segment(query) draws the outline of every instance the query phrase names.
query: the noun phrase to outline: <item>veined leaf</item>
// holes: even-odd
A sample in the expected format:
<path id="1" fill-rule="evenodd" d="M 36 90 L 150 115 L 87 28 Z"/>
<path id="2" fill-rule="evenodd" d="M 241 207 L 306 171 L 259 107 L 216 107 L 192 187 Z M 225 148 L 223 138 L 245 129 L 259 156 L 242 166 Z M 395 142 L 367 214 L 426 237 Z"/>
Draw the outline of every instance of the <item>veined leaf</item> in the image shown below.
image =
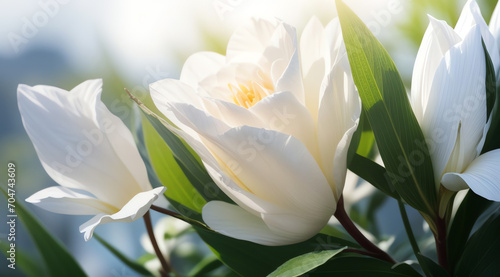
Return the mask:
<path id="1" fill-rule="evenodd" d="M 24 206 L 20 201 L 15 201 L 15 207 L 18 218 L 14 218 L 15 220 L 20 219 L 28 231 L 39 251 L 45 263 L 47 269 L 50 276 L 70 276 L 75 277 L 87 275 L 85 273 L 77 262 L 61 243 L 50 234 L 39 222 Z M 7 194 L 3 188 L 1 190 L 6 198 Z"/>
<path id="2" fill-rule="evenodd" d="M 346 246 L 354 248 L 360 248 L 357 244 L 352 242 L 322 234 L 319 234 L 308 240 L 301 243 L 284 246 L 265 246 L 250 242 L 236 239 L 228 237 L 216 232 L 195 226 L 194 227 L 200 236 L 212 250 L 217 257 L 226 265 L 233 270 L 243 276 L 265 276 L 273 272 L 276 268 L 292 258 L 310 252 L 325 250 L 337 250 Z"/>
<path id="3" fill-rule="evenodd" d="M 299 276 L 312 270 L 322 265 L 346 248 L 346 247 L 335 250 L 323 250 L 325 251 L 307 253 L 296 257 L 289 260 L 272 272 L 268 277 L 294 277 Z"/>
<path id="4" fill-rule="evenodd" d="M 348 168 L 354 173 L 380 190 L 386 194 L 396 199 L 399 199 L 399 196 L 392 185 L 387 179 L 387 173 L 385 168 L 363 156 L 355 154 L 352 159 L 351 163 L 350 163 Z"/>
<path id="5" fill-rule="evenodd" d="M 404 263 L 400 263 L 396 265 L 393 265 L 387 262 L 376 259 L 348 253 L 342 253 L 334 257 L 326 263 L 309 274 L 309 276 L 323 276 L 327 277 L 332 276 L 345 276 L 356 277 L 377 276 L 392 277 L 390 276 L 399 277 L 408 276 L 413 277 L 422 276 L 416 272 L 412 267 Z"/>
<path id="6" fill-rule="evenodd" d="M 431 216 L 435 216 L 437 209 L 437 188 L 434 182 L 433 170 L 429 153 L 423 134 L 414 115 L 408 99 L 404 85 L 394 64 L 387 52 L 362 21 L 340 0 L 336 0 L 337 7 L 344 40 L 354 80 L 359 92 L 362 103 L 372 129 L 382 158 L 386 167 L 388 180 L 392 183 L 400 196 L 409 204 L 415 208 Z"/>
<path id="7" fill-rule="evenodd" d="M 152 166 L 161 183 L 167 187 L 165 194 L 168 198 L 172 199 L 190 209 L 200 213 L 202 208 L 206 201 L 198 192 L 187 178 L 177 162 L 170 149 L 160 135 L 156 131 L 152 125 L 147 120 L 143 120 L 143 132 L 146 146 Z"/>
<path id="8" fill-rule="evenodd" d="M 360 126 L 362 131 L 360 140 L 356 153 L 364 157 L 371 159 L 375 157 L 375 140 L 373 132 L 369 124 L 368 120 L 366 116 L 366 112 L 363 111 L 361 114 L 360 121 Z"/>

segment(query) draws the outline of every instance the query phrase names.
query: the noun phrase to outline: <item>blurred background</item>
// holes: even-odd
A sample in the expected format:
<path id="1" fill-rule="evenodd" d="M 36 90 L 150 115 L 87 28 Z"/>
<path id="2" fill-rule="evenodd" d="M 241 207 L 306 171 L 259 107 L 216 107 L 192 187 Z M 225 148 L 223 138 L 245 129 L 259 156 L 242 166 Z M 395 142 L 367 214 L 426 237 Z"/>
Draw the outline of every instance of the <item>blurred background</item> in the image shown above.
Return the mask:
<path id="1" fill-rule="evenodd" d="M 6 184 L 7 162 L 15 162 L 17 170 L 17 201 L 21 201 L 42 188 L 55 185 L 42 168 L 31 143 L 23 128 L 17 106 L 16 91 L 18 84 L 36 85 L 40 84 L 56 86 L 68 90 L 88 79 L 100 78 L 104 79 L 103 98 L 110 110 L 127 122 L 131 103 L 123 92 L 124 86 L 140 97 L 148 94 L 148 84 L 164 78 L 178 78 L 183 63 L 188 56 L 198 51 L 215 51 L 223 54 L 230 35 L 237 26 L 251 16 L 271 16 L 280 18 L 297 27 L 299 34 L 309 19 L 315 15 L 325 24 L 336 15 L 334 0 L 279 0 L 275 1 L 235 0 L 145 0 L 141 1 L 121 0 L 100 1 L 94 0 L 56 0 L 18 1 L 0 0 L 0 173 L 2 186 Z M 465 1 L 433 0 L 345 0 L 381 41 L 393 58 L 408 88 L 415 57 L 428 21 L 426 14 L 445 20 L 453 27 Z M 77 227 L 88 219 L 84 216 L 67 216 L 49 213 L 26 205 L 54 235 L 61 240 L 90 276 L 136 276 L 94 239 L 85 243 Z M 146 232 L 141 221 L 130 224 L 109 224 L 98 227 L 96 232 L 129 257 L 136 259 L 146 254 L 139 238 Z M 382 236 L 397 239 L 402 229 L 395 202 L 382 200 L 375 215 Z M 17 224 L 16 240 L 18 248 L 32 254 L 37 259 L 37 251 L 23 227 Z M 193 251 L 205 256 L 208 251 L 194 236 L 189 239 L 190 246 L 177 253 L 179 257 L 191 255 Z M 497 0 L 478 0 L 484 17 L 488 23 Z M 22 276 L 22 271 L 8 269 L 6 259 L 0 259 L 0 276 Z M 418 233 L 425 233 L 418 213 L 409 212 Z M 360 202 L 352 207 L 360 214 L 371 206 Z M 7 204 L 4 198 L 0 197 L 0 213 L 5 220 Z M 0 228 L 0 236 L 4 239 L 8 231 L 5 223 Z"/>

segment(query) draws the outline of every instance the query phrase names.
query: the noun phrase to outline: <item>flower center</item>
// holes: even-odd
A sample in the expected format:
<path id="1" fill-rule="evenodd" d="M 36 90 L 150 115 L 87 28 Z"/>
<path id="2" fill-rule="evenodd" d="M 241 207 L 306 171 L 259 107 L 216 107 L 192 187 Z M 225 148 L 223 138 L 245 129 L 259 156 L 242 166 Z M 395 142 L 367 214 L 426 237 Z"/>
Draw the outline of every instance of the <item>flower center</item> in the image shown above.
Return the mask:
<path id="1" fill-rule="evenodd" d="M 238 82 L 237 85 L 230 83 L 229 82 L 228 86 L 232 94 L 232 99 L 234 103 L 240 106 L 248 109 L 253 106 L 268 95 L 272 94 L 274 89 L 272 83 L 259 71 L 257 81 L 249 81 L 244 84 Z"/>

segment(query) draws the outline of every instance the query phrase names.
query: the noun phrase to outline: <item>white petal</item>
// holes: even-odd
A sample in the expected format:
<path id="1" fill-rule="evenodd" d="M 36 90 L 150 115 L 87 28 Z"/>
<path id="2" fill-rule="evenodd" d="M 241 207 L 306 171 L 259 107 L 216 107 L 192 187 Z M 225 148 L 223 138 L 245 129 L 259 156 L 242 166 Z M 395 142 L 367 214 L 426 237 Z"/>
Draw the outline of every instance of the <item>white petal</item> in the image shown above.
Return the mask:
<path id="1" fill-rule="evenodd" d="M 253 106 L 251 109 L 247 109 L 238 105 L 229 102 L 216 99 L 204 99 L 205 109 L 208 113 L 217 118 L 221 120 L 228 125 L 233 127 L 245 125 L 253 126 L 258 127 L 263 127 L 267 125 L 267 122 L 263 122 L 260 118 L 256 117 L 252 110 Z M 257 105 L 264 100 L 256 104 Z"/>
<path id="2" fill-rule="evenodd" d="M 288 91 L 284 91 L 282 92 L 275 93 L 263 99 L 251 108 L 250 111 L 265 124 L 258 126 L 253 125 L 253 127 L 261 127 L 272 130 L 278 131 L 282 133 L 291 135 L 300 140 L 309 150 L 314 157 L 318 156 L 317 152 L 318 152 L 315 128 L 315 124 L 311 115 L 306 107 L 300 103 L 292 93 Z"/>
<path id="3" fill-rule="evenodd" d="M 436 183 L 438 184 L 449 162 L 457 138 L 457 134 L 460 123 L 460 157 L 462 168 L 476 157 L 476 148 L 482 135 L 483 128 L 486 122 L 485 88 L 484 84 L 485 76 L 485 63 L 479 28 L 472 28 L 470 33 L 466 36 L 463 42 L 451 48 L 437 69 L 429 96 L 428 105 L 423 118 L 420 123 L 425 136 L 428 140 L 433 163 Z M 454 169 L 451 172 L 459 172 L 462 170 Z"/>
<path id="4" fill-rule="evenodd" d="M 302 143 L 294 137 L 274 131 L 245 126 L 237 128 L 230 128 L 219 120 L 191 106 L 179 103 L 175 105 L 176 115 L 185 125 L 197 131 L 203 139 L 204 143 L 219 163 L 223 169 L 231 171 L 229 175 L 233 178 L 237 176 L 239 186 L 253 192 L 257 196 L 267 201 L 300 210 L 307 210 L 312 213 L 328 213 L 334 209 L 334 198 L 327 181 L 313 157 Z M 309 196 L 304 199 L 304 195 Z"/>
<path id="5" fill-rule="evenodd" d="M 286 24 L 282 24 L 277 30 L 273 38 L 270 46 L 266 48 L 263 56 L 264 60 L 271 62 L 271 77 L 275 86 L 275 91 L 291 91 L 300 103 L 305 104 L 304 88 L 303 87 L 298 48 L 295 28 Z"/>
<path id="6" fill-rule="evenodd" d="M 164 79 L 151 84 L 150 85 L 151 96 L 156 106 L 161 112 L 165 113 L 164 111 L 168 110 L 168 103 L 172 102 L 187 103 L 194 106 L 198 108 L 202 108 L 202 104 L 200 96 L 196 94 L 195 88 L 190 84 L 178 80 L 172 79 Z"/>
<path id="7" fill-rule="evenodd" d="M 475 0 L 469 0 L 465 5 L 460 16 L 455 29 L 463 38 L 472 27 L 476 25 L 480 28 L 481 34 L 493 64 L 497 73 L 500 65 L 500 60 L 499 45 L 494 37 L 481 14 L 480 8 Z"/>
<path id="8" fill-rule="evenodd" d="M 207 225 L 216 231 L 231 237 L 270 246 L 286 245 L 300 242 L 308 239 L 318 233 L 324 226 L 328 220 L 311 224 L 310 220 L 289 214 L 274 215 L 274 217 L 278 217 L 282 224 L 292 228 L 287 229 L 277 230 L 275 228 L 267 226 L 263 219 L 257 216 L 251 214 L 238 206 L 218 201 L 211 201 L 204 206 L 203 211 L 203 218 Z"/>
<path id="9" fill-rule="evenodd" d="M 56 182 L 65 187 L 79 189 L 90 192 L 99 199 L 114 206 L 118 207 L 144 188 L 151 188 L 147 179 L 146 170 L 139 157 L 135 145 L 131 140 L 131 135 L 122 122 L 109 112 L 100 99 L 102 80 L 91 80 L 83 83 L 69 92 L 57 88 L 46 86 L 29 87 L 21 84 L 18 89 L 18 103 L 25 128 L 33 143 L 42 164 L 47 172 Z M 119 140 L 123 135 L 123 141 L 115 145 L 112 144 Z"/>
<path id="10" fill-rule="evenodd" d="M 296 98 L 300 103 L 305 104 L 305 100 L 304 89 L 302 79 L 302 75 L 300 67 L 298 51 L 296 49 L 286 64 L 286 68 L 282 71 L 276 65 L 285 60 L 280 60 L 273 63 L 273 73 L 281 73 L 281 75 L 275 75 L 280 77 L 275 81 L 275 91 L 290 91 L 294 94 Z"/>
<path id="11" fill-rule="evenodd" d="M 46 210 L 54 213 L 74 215 L 95 215 L 101 213 L 115 213 L 118 209 L 93 197 L 73 189 L 60 186 L 52 186 L 39 191 L 27 198 L 26 201 Z"/>
<path id="12" fill-rule="evenodd" d="M 236 31 L 231 38 L 228 44 L 226 57 L 229 63 L 233 63 L 248 62 L 260 65 L 264 72 L 270 76 L 275 86 L 275 91 L 289 91 L 293 92 L 301 103 L 304 103 L 304 93 L 300 68 L 296 34 L 295 29 L 291 26 L 275 19 L 254 19 L 249 24 L 244 26 Z"/>
<path id="13" fill-rule="evenodd" d="M 202 98 L 196 94 L 195 90 L 193 87 L 178 80 L 170 79 L 163 79 L 165 80 L 158 81 L 150 85 L 150 91 L 152 99 L 155 105 L 159 110 L 162 113 L 176 126 L 181 129 L 189 136 L 196 139 L 198 137 L 197 133 L 184 126 L 172 111 L 172 106 L 176 103 L 185 103 L 193 106 L 199 109 L 203 109 Z"/>
<path id="14" fill-rule="evenodd" d="M 135 183 L 139 185 L 142 191 L 153 189 L 149 181 L 146 167 L 138 150 L 133 136 L 131 132 L 121 120 L 121 119 L 111 113 L 101 101 L 99 101 L 96 108 L 97 117 L 96 118 L 100 129 L 104 131 L 106 137 L 103 139 L 108 141 L 119 161 L 114 161 L 117 162 L 121 161 L 130 174 L 133 176 L 134 180 L 127 180 L 130 182 L 135 181 Z M 96 131 L 94 131 L 94 139 L 97 141 Z M 119 186 L 122 187 L 124 183 Z"/>
<path id="15" fill-rule="evenodd" d="M 212 164 L 203 162 L 207 170 L 207 171 L 219 188 L 238 205 L 243 208 L 250 213 L 257 215 L 266 211 L 272 210 L 276 210 L 276 205 L 263 200 L 259 198 L 255 195 L 237 185 L 235 181 L 227 175 L 231 173 L 226 168 L 222 169 L 218 163 Z M 228 174 L 224 173 L 228 172 Z"/>
<path id="16" fill-rule="evenodd" d="M 265 48 L 268 46 L 269 42 L 274 35 L 277 28 L 283 23 L 275 19 L 261 19 L 253 18 L 248 23 L 236 29 L 229 40 L 226 53 L 227 61 L 233 61 L 236 59 L 247 56 L 251 56 L 254 58 L 253 63 L 260 58 Z M 252 61 L 251 59 L 246 61 Z"/>
<path id="17" fill-rule="evenodd" d="M 355 131 L 357 130 L 359 122 L 359 117 L 350 128 L 346 132 L 336 147 L 333 165 L 333 176 L 335 184 L 336 191 L 336 195 L 337 199 L 342 195 L 344 185 L 347 171 L 347 156 L 352 137 Z"/>
<path id="18" fill-rule="evenodd" d="M 165 80 L 159 81 L 150 85 L 151 96 L 156 106 L 169 120 L 169 121 L 165 127 L 185 140 L 201 158 L 206 163 L 215 166 L 217 163 L 203 143 L 200 137 L 196 131 L 196 127 L 187 120 L 181 111 L 180 113 L 175 107 L 180 103 L 185 103 L 194 106 L 191 108 L 198 110 L 199 113 L 204 113 L 196 107 L 203 109 L 203 104 L 200 97 L 196 95 L 194 89 L 188 85 L 176 80 Z M 230 129 L 226 125 L 225 130 Z M 169 125 L 170 121 L 174 125 Z"/>
<path id="19" fill-rule="evenodd" d="M 312 17 L 306 25 L 301 36 L 300 41 L 300 51 L 302 66 L 302 70 L 305 77 L 317 61 L 320 60 L 323 62 L 323 68 L 326 49 L 325 32 L 323 26 L 317 17 Z"/>
<path id="20" fill-rule="evenodd" d="M 190 56 L 186 61 L 183 66 L 182 71 L 180 77 L 180 81 L 190 84 L 196 84 L 198 83 L 207 77 L 214 74 L 222 67 L 225 62 L 225 57 L 217 53 L 211 52 L 199 52 Z"/>
<path id="21" fill-rule="evenodd" d="M 205 133 L 213 135 L 221 134 L 229 130 L 230 126 L 226 124 L 222 121 L 212 116 L 202 109 L 199 109 L 189 104 L 183 103 L 168 103 L 174 118 L 179 121 L 182 127 L 183 132 L 189 130 L 197 135 Z"/>
<path id="22" fill-rule="evenodd" d="M 165 191 L 166 187 L 159 187 L 149 191 L 141 192 L 137 194 L 124 205 L 119 211 L 115 213 L 110 215 L 106 214 L 99 214 L 80 226 L 80 232 L 85 233 L 84 237 L 87 242 L 92 236 L 95 229 L 98 225 L 113 222 L 124 222 L 126 223 L 134 221 L 139 218 L 143 216 L 149 209 L 152 204 L 158 197 L 161 194 Z"/>
<path id="23" fill-rule="evenodd" d="M 347 167 L 346 162 L 347 153 L 352 135 L 357 128 L 358 123 L 361 110 L 361 103 L 350 72 L 347 55 L 344 55 L 334 67 L 322 85 L 321 96 L 321 100 L 319 109 L 318 126 L 323 126 L 317 130 L 318 134 L 318 140 L 321 157 L 321 164 L 323 171 L 335 193 L 337 200 L 340 196 L 344 183 Z"/>
<path id="24" fill-rule="evenodd" d="M 325 38 L 327 45 L 327 49 L 329 49 L 329 60 L 327 57 L 326 69 L 330 69 L 345 55 L 346 51 L 341 29 L 341 28 L 338 16 L 328 23 L 325 29 Z"/>
<path id="25" fill-rule="evenodd" d="M 317 122 L 319 105 L 319 97 L 321 84 L 325 77 L 325 61 L 322 59 L 318 60 L 311 66 L 310 70 L 305 73 L 303 79 L 304 84 L 305 104 L 309 111 L 315 123 Z"/>
<path id="26" fill-rule="evenodd" d="M 458 34 L 444 21 L 438 20 L 429 15 L 430 23 L 425 33 L 415 61 L 412 79 L 411 90 L 412 106 L 417 120 L 421 121 L 429 100 L 428 101 L 429 95 L 437 68 L 447 52 L 452 46 L 458 43 L 462 40 Z"/>
<path id="27" fill-rule="evenodd" d="M 317 17 L 313 17 L 307 24 L 303 31 L 300 41 L 300 50 L 303 76 L 305 100 L 305 105 L 309 110 L 315 123 L 317 121 L 319 101 L 319 94 L 321 83 L 325 74 L 326 59 L 325 61 L 326 45 L 324 28 L 323 26 Z"/>
<path id="28" fill-rule="evenodd" d="M 469 187 L 477 194 L 487 199 L 495 201 L 500 201 L 500 149 L 496 149 L 479 156 L 471 163 L 464 173 L 448 173 L 443 176 L 442 183 L 447 189 L 454 191 L 468 188 Z"/>

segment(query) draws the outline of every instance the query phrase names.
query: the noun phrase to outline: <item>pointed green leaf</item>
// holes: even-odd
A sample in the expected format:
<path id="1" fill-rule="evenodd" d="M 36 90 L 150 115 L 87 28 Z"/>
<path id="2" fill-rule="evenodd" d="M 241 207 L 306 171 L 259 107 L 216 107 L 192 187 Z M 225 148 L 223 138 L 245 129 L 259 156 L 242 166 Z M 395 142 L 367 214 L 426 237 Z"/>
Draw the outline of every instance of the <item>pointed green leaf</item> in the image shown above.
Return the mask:
<path id="1" fill-rule="evenodd" d="M 311 272 L 309 276 L 323 276 L 327 277 L 332 276 L 365 277 L 367 276 L 402 277 L 404 276 L 409 277 L 420 277 L 421 275 L 416 272 L 412 267 L 404 263 L 393 265 L 387 262 L 376 259 L 348 253 L 342 253 L 339 255 L 334 257 L 322 266 Z"/>
<path id="2" fill-rule="evenodd" d="M 18 218 L 13 218 L 16 222 L 19 218 L 28 231 L 39 251 L 45 263 L 50 276 L 70 276 L 74 277 L 83 276 L 87 276 L 78 263 L 60 242 L 50 234 L 32 214 L 26 209 L 22 203 L 19 200 L 15 202 L 15 208 Z M 6 198 L 7 194 L 3 188 L 1 190 Z"/>
<path id="3" fill-rule="evenodd" d="M 379 150 L 387 171 L 387 178 L 394 186 L 398 193 L 408 204 L 425 213 L 434 216 L 437 209 L 437 188 L 434 182 L 433 170 L 430 157 L 423 134 L 414 115 L 407 96 L 406 91 L 395 65 L 383 47 L 366 26 L 341 0 L 336 0 L 337 7 L 343 35 L 354 80 L 359 92 L 362 103 L 375 137 Z"/>
<path id="4" fill-rule="evenodd" d="M 190 209 L 200 213 L 202 208 L 206 201 L 198 192 L 187 178 L 177 162 L 170 149 L 162 138 L 148 121 L 144 119 L 143 124 L 143 132 L 146 146 L 152 166 L 161 183 L 168 188 L 164 194 L 168 197 L 180 203 Z"/>
<path id="5" fill-rule="evenodd" d="M 230 268 L 243 276 L 265 276 L 271 273 L 279 266 L 294 257 L 311 252 L 325 250 L 337 250 L 346 246 L 354 248 L 360 248 L 357 244 L 352 242 L 322 234 L 319 234 L 304 242 L 285 246 L 265 246 L 250 242 L 236 239 L 228 237 L 213 231 L 193 226 L 200 236 L 222 262 Z"/>
<path id="6" fill-rule="evenodd" d="M 500 92 L 497 86 L 497 82 L 495 74 L 495 70 L 489 54 L 483 42 L 483 46 L 485 54 L 486 62 L 486 78 L 485 82 L 486 86 L 487 110 L 488 120 L 491 120 L 491 122 L 486 138 L 482 151 L 484 153 L 495 149 L 500 148 Z"/>
<path id="7" fill-rule="evenodd" d="M 354 173 L 380 190 L 386 194 L 396 199 L 399 199 L 399 196 L 395 190 L 391 183 L 389 183 L 386 177 L 387 175 L 385 168 L 374 162 L 358 154 L 355 154 L 352 159 L 351 163 L 350 163 L 348 168 Z"/>
<path id="8" fill-rule="evenodd" d="M 456 213 L 448 234 L 447 242 L 448 263 L 453 265 L 459 260 L 464 250 L 466 244 L 474 225 L 479 217 L 493 202 L 485 199 L 482 197 L 477 195 L 471 189 L 469 191 L 459 207 Z"/>
<path id="9" fill-rule="evenodd" d="M 268 277 L 294 277 L 299 276 L 312 270 L 322 265 L 334 256 L 343 251 L 346 247 L 340 249 L 334 250 L 323 250 L 325 251 L 307 253 L 293 258 L 289 260 L 272 272 Z"/>

